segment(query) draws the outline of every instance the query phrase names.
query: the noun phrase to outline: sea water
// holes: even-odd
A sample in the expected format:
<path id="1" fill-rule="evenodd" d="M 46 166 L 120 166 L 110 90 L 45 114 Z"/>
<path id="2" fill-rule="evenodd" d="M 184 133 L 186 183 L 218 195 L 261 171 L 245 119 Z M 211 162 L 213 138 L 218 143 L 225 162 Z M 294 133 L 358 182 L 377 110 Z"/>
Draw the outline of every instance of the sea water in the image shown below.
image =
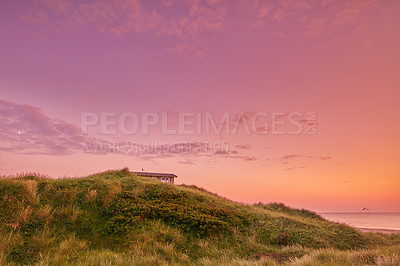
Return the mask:
<path id="1" fill-rule="evenodd" d="M 357 212 L 359 213 L 318 213 L 323 217 L 328 220 L 336 222 L 344 223 L 354 227 L 361 228 L 375 229 L 379 229 L 400 230 L 400 213 L 383 213 L 365 212 L 361 212 L 363 213 Z"/>

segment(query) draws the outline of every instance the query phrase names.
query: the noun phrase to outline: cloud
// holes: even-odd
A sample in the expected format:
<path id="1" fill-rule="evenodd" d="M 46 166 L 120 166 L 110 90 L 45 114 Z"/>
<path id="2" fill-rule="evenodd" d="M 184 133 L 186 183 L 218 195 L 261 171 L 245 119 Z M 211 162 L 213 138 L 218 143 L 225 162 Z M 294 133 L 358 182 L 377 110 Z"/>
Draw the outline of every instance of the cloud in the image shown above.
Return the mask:
<path id="1" fill-rule="evenodd" d="M 240 155 L 236 155 L 240 153 L 236 151 L 231 151 L 219 150 L 221 151 L 217 151 L 212 155 L 215 156 L 219 156 L 224 158 L 233 159 L 238 159 L 246 161 L 253 161 L 257 160 L 257 158 L 253 156 Z"/>
<path id="2" fill-rule="evenodd" d="M 242 158 L 246 161 L 253 161 L 257 160 L 257 158 L 253 156 L 250 156 Z"/>
<path id="3" fill-rule="evenodd" d="M 184 158 L 189 157 L 194 157 L 220 155 L 230 154 L 230 152 L 209 142 L 178 142 L 174 143 L 166 142 L 114 142 L 102 140 L 95 140 L 85 143 L 83 152 L 102 155 L 109 154 L 117 154 L 140 157 L 149 156 L 152 158 L 163 158 L 180 157 Z"/>
<path id="4" fill-rule="evenodd" d="M 152 142 L 146 143 L 114 142 L 104 139 L 91 137 L 83 134 L 79 127 L 59 119 L 54 119 L 50 118 L 43 113 L 41 109 L 30 105 L 25 105 L 9 102 L 4 100 L 0 100 L 0 151 L 29 154 L 69 155 L 80 152 L 99 155 L 118 154 L 143 158 L 164 158 L 172 156 L 180 156 L 178 157 L 193 156 L 212 155 L 216 149 L 223 150 L 213 146 L 211 142 L 186 142 L 168 143 Z"/>
<path id="5" fill-rule="evenodd" d="M 283 170 L 288 171 L 293 170 L 300 169 L 304 168 L 304 166 L 293 166 L 286 168 Z"/>
<path id="6" fill-rule="evenodd" d="M 323 156 L 307 155 L 289 154 L 290 155 L 285 155 L 280 158 L 283 161 L 297 159 L 305 158 L 306 159 L 311 159 L 324 160 L 328 160 L 333 158 L 329 156 Z"/>
<path id="7" fill-rule="evenodd" d="M 230 152 L 223 150 L 217 150 L 219 151 L 215 151 L 214 154 L 215 155 L 229 155 L 230 153 Z"/>
<path id="8" fill-rule="evenodd" d="M 204 33 L 211 33 L 220 31 L 226 26 L 227 8 L 225 1 L 218 0 L 196 1 L 169 1 L 157 2 L 150 8 L 145 8 L 140 0 L 125 0 L 79 1 L 57 0 L 35 0 L 20 16 L 21 20 L 31 23 L 45 26 L 46 30 L 51 29 L 61 33 L 80 31 L 90 31 L 94 30 L 100 33 L 117 35 L 121 35 L 144 32 L 149 32 L 157 36 L 171 36 L 176 38 L 177 42 L 174 46 L 166 47 L 167 51 L 195 57 L 200 57 L 203 53 L 202 49 L 209 44 L 210 38 Z M 174 16 L 170 15 L 162 9 L 167 8 L 173 12 Z"/>
<path id="9" fill-rule="evenodd" d="M 168 7 L 172 5 L 174 1 L 172 0 L 163 0 L 163 4 Z"/>
<path id="10" fill-rule="evenodd" d="M 35 0 L 33 4 L 25 12 L 20 15 L 21 19 L 30 23 L 45 24 L 46 28 L 50 28 L 63 33 L 73 31 L 95 30 L 102 33 L 108 33 L 118 35 L 134 32 L 142 32 L 155 29 L 162 23 L 162 17 L 154 10 L 144 10 L 139 0 L 92 1 L 81 1 L 55 0 Z"/>
<path id="11" fill-rule="evenodd" d="M 179 15 L 175 18 L 169 19 L 165 19 L 163 24 L 156 33 L 156 35 L 163 36 L 174 36 L 180 41 L 176 46 L 168 47 L 167 51 L 184 55 L 190 54 L 194 57 L 201 57 L 203 53 L 202 48 L 208 45 L 210 41 L 210 36 L 205 34 L 211 34 L 216 33 L 222 30 L 226 27 L 228 14 L 226 2 L 217 0 L 210 0 L 206 1 L 180 1 L 181 9 L 188 8 L 188 13 Z"/>
<path id="12" fill-rule="evenodd" d="M 236 150 L 230 150 L 223 147 L 214 147 L 208 142 L 192 142 L 170 143 L 140 143 L 118 142 L 115 143 L 107 141 L 97 141 L 85 143 L 84 152 L 87 153 L 101 155 L 114 154 L 118 154 L 137 157 L 136 158 L 144 160 L 149 160 L 167 158 L 183 158 L 183 160 L 179 160 L 178 163 L 183 164 L 194 164 L 195 160 L 193 158 L 209 158 L 222 159 L 220 158 L 229 159 L 237 159 L 245 161 L 254 161 L 258 159 L 254 156 L 242 155 Z"/>
<path id="13" fill-rule="evenodd" d="M 320 33 L 325 29 L 325 25 L 326 21 L 324 18 L 311 18 L 307 26 L 307 34 L 310 35 L 316 35 Z"/>
<path id="14" fill-rule="evenodd" d="M 82 145 L 88 139 L 77 126 L 58 119 L 52 119 L 44 115 L 40 109 L 34 106 L 17 104 L 0 99 L 0 150 L 9 152 L 31 154 L 44 154 L 63 155 L 70 154 L 82 150 Z"/>
<path id="15" fill-rule="evenodd" d="M 193 165 L 196 163 L 192 160 L 182 160 L 184 161 L 179 161 L 176 163 L 189 165 Z"/>
<path id="16" fill-rule="evenodd" d="M 256 1 L 252 3 L 254 4 L 256 9 L 257 9 L 257 13 L 256 17 L 255 22 L 252 23 L 252 27 L 253 26 L 257 27 L 266 25 L 268 18 L 271 14 L 274 8 L 274 6 L 271 2 L 267 1 Z"/>
<path id="17" fill-rule="evenodd" d="M 383 5 L 386 1 L 370 0 L 350 0 L 346 1 L 326 0 L 321 1 L 285 0 L 273 0 L 269 1 L 257 0 L 241 0 L 245 10 L 253 14 L 251 25 L 258 27 L 267 27 L 272 24 L 276 26 L 276 22 L 283 23 L 291 22 L 296 23 L 300 30 L 304 30 L 307 35 L 312 36 L 332 31 L 341 26 L 345 26 L 352 30 L 356 30 L 367 27 L 365 21 L 369 15 L 369 11 Z M 315 17 L 314 14 L 324 14 L 324 17 Z M 281 33 L 284 37 L 287 34 L 283 32 Z"/>
<path id="18" fill-rule="evenodd" d="M 255 14 L 255 22 L 252 23 L 252 26 L 265 26 L 269 24 L 274 20 L 279 21 L 283 21 L 288 18 L 290 18 L 300 13 L 300 12 L 310 10 L 312 7 L 310 1 L 294 0 L 279 0 L 275 1 L 255 0 L 242 0 L 242 5 L 243 3 L 246 9 Z"/>
<path id="19" fill-rule="evenodd" d="M 245 111 L 247 112 L 234 113 L 232 118 L 230 122 L 230 129 L 233 134 L 236 134 L 236 132 L 244 131 L 248 134 L 252 133 L 251 132 L 251 128 L 253 125 L 252 123 L 252 119 L 257 115 L 257 112 L 251 111 Z"/>
<path id="20" fill-rule="evenodd" d="M 48 18 L 45 12 L 44 12 L 40 10 L 29 10 L 19 16 L 20 19 L 26 22 L 36 24 L 44 24 L 46 21 L 47 23 Z"/>
<path id="21" fill-rule="evenodd" d="M 332 32 L 335 28 L 343 26 L 356 30 L 367 27 L 366 20 L 371 10 L 381 5 L 383 1 L 371 0 L 324 1 L 286 0 L 242 0 L 238 2 L 223 0 L 170 0 L 156 1 L 150 5 L 145 0 L 93 0 L 83 1 L 61 0 L 33 0 L 19 17 L 29 23 L 40 25 L 46 30 L 52 30 L 61 33 L 81 31 L 96 31 L 103 34 L 121 35 L 142 33 L 146 32 L 158 37 L 168 39 L 163 48 L 166 52 L 197 58 L 203 58 L 207 47 L 218 40 L 218 33 L 240 22 L 240 27 L 275 27 L 275 31 L 266 31 L 280 39 L 290 34 L 285 25 L 289 22 L 295 24 L 297 32 L 299 30 L 310 36 Z M 283 28 L 278 27 L 283 24 Z"/>
<path id="22" fill-rule="evenodd" d="M 300 155 L 294 154 L 289 154 L 291 155 L 286 155 L 281 157 L 282 160 L 289 160 L 302 157 L 305 157 Z"/>
<path id="23" fill-rule="evenodd" d="M 222 143 L 204 142 L 198 141 L 169 143 L 171 142 L 113 142 L 105 139 L 92 137 L 88 135 L 83 134 L 82 130 L 77 126 L 59 119 L 50 118 L 43 113 L 42 110 L 34 106 L 14 103 L 0 99 L 0 151 L 24 154 L 69 155 L 82 152 L 87 154 L 100 155 L 116 154 L 120 155 L 131 156 L 143 160 L 149 160 L 167 158 L 178 158 L 178 163 L 183 164 L 194 164 L 195 160 L 192 158 L 209 157 L 238 159 L 246 161 L 252 161 L 257 160 L 254 156 L 242 155 L 236 150 L 231 150 Z M 250 148 L 249 143 L 236 146 L 246 149 Z"/>
<path id="24" fill-rule="evenodd" d="M 369 10 L 378 6 L 379 2 L 375 0 L 348 0 L 350 1 L 345 1 L 340 5 L 336 4 L 332 4 L 332 8 L 335 9 L 335 17 L 333 21 L 334 25 L 347 25 L 356 23 L 360 23 L 364 21 Z"/>
<path id="25" fill-rule="evenodd" d="M 328 156 L 322 156 L 318 158 L 321 160 L 329 160 L 333 158 L 329 156 Z"/>
<path id="26" fill-rule="evenodd" d="M 242 144 L 234 146 L 239 149 L 251 149 L 251 145 L 249 144 Z"/>
<path id="27" fill-rule="evenodd" d="M 34 0 L 34 3 L 38 6 L 47 8 L 51 10 L 56 14 L 59 15 L 68 13 L 71 7 L 71 5 L 70 1 L 66 0 Z"/>
<path id="28" fill-rule="evenodd" d="M 276 9 L 273 14 L 273 19 L 278 20 L 283 20 L 285 16 L 286 12 L 284 9 L 279 9 L 281 8 L 277 9 Z"/>
<path id="29" fill-rule="evenodd" d="M 323 161 L 330 160 L 333 158 L 330 156 L 308 155 L 294 154 L 293 154 L 289 154 L 276 158 L 268 158 L 263 161 L 269 162 L 272 164 L 274 164 L 279 167 L 286 171 L 291 170 L 301 169 L 306 167 L 306 165 L 311 163 L 315 163 L 318 161 Z"/>

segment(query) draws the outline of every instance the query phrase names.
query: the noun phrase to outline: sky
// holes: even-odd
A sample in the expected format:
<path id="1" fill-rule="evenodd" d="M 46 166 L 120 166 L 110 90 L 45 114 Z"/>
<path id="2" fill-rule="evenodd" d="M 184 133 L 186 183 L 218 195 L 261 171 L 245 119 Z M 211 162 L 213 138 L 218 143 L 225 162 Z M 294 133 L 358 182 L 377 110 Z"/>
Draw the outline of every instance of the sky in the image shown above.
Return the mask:
<path id="1" fill-rule="evenodd" d="M 77 177 L 108 170 L 126 167 L 133 171 L 164 172 L 179 175 L 175 183 L 196 185 L 235 201 L 250 203 L 282 202 L 290 206 L 322 212 L 345 212 L 360 211 L 365 207 L 375 212 L 400 212 L 400 48 L 400 2 L 396 0 L 320 0 L 162 0 L 158 1 L 130 0 L 99 1 L 45 0 L 1 0 L 0 5 L 0 174 L 4 176 L 20 173 L 34 172 L 53 177 Z"/>

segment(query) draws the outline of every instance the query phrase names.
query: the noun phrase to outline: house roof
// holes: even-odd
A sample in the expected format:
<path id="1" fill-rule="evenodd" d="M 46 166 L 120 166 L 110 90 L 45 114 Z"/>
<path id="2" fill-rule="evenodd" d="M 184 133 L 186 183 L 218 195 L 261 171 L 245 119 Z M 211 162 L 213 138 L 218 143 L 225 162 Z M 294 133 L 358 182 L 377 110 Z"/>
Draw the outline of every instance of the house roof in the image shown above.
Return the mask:
<path id="1" fill-rule="evenodd" d="M 159 173 L 143 172 L 131 172 L 133 173 L 140 176 L 151 177 L 164 177 L 177 178 L 177 175 L 168 173 Z"/>

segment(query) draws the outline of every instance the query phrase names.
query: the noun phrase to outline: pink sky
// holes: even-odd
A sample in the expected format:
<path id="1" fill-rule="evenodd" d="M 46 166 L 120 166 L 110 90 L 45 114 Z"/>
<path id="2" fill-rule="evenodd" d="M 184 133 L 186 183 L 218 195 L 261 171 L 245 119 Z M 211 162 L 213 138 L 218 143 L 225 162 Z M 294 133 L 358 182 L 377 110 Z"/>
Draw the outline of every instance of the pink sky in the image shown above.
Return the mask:
<path id="1" fill-rule="evenodd" d="M 321 211 L 360 211 L 364 206 L 373 211 L 400 211 L 400 106 L 400 2 L 395 0 L 304 1 L 298 0 L 235 0 L 93 1 L 44 0 L 26 1 L 5 1 L 0 2 L 0 173 L 6 175 L 24 172 L 38 172 L 52 176 L 81 176 L 105 170 L 127 167 L 135 171 L 171 172 L 178 175 L 177 183 L 194 184 L 236 201 L 247 202 L 282 202 L 291 206 Z M 168 128 L 179 130 L 179 115 L 186 113 L 203 116 L 199 133 L 197 120 L 187 127 L 194 134 L 165 134 L 162 121 L 150 127 L 149 134 L 142 134 L 142 124 L 136 134 L 121 133 L 120 125 L 109 127 L 116 130 L 116 134 L 104 134 L 101 116 L 107 113 L 115 113 L 114 122 L 128 113 L 136 114 L 143 124 L 142 114 L 168 115 Z M 85 150 L 88 144 L 99 143 L 113 144 L 126 142 L 150 145 L 156 142 L 165 144 L 169 149 L 163 152 L 147 151 L 134 152 Z M 230 132 L 206 133 L 204 122 L 207 113 L 220 122 L 225 113 L 230 115 Z M 197 148 L 208 143 L 228 144 L 229 148 L 222 151 L 217 149 L 181 151 L 171 150 L 175 143 L 192 143 Z M 277 134 L 269 127 L 267 134 L 260 134 L 266 122 L 271 127 L 272 115 L 284 113 L 279 119 L 287 124 L 279 127 L 285 134 Z M 84 135 L 81 116 L 86 113 L 99 115 L 99 122 Z M 247 132 L 243 120 L 237 132 L 231 133 L 241 115 L 249 123 L 260 113 L 269 115 L 259 119 L 256 127 Z M 306 134 L 307 111 L 317 114 L 316 134 Z M 300 113 L 296 120 L 303 129 L 299 134 L 290 134 L 295 128 L 287 121 L 292 113 Z"/>

